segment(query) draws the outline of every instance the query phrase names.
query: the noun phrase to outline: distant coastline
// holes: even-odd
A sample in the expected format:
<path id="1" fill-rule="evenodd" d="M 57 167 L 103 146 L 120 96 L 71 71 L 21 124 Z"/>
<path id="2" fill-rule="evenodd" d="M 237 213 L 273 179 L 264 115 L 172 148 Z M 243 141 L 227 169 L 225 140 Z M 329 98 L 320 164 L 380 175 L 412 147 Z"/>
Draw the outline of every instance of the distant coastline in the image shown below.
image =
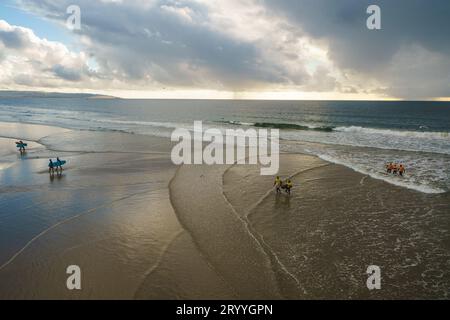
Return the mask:
<path id="1" fill-rule="evenodd" d="M 121 99 L 117 97 L 99 94 L 79 93 L 67 93 L 51 92 L 29 91 L 20 91 L 4 90 L 0 90 L 0 98 L 14 98 L 12 99 L 19 98 L 75 98 L 98 99 Z"/>

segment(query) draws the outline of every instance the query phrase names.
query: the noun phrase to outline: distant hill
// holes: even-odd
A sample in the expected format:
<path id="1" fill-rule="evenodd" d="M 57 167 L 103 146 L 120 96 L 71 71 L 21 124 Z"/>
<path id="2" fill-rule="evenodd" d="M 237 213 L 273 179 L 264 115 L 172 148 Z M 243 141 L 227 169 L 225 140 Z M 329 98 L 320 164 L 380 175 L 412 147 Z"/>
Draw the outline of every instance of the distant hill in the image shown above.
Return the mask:
<path id="1" fill-rule="evenodd" d="M 62 93 L 48 92 L 26 91 L 8 91 L 0 90 L 0 99 L 3 98 L 75 98 L 98 99 L 118 99 L 118 98 L 111 96 L 93 94 L 77 93 Z"/>

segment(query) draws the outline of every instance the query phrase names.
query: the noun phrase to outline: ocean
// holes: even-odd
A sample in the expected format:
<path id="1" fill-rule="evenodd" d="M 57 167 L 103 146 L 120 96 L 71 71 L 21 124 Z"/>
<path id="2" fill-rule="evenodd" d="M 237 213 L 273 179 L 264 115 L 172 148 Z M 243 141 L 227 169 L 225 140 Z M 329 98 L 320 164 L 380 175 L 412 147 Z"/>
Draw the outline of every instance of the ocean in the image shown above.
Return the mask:
<path id="1" fill-rule="evenodd" d="M 137 135 L 148 135 L 169 137 L 175 128 L 192 128 L 194 120 L 202 120 L 205 128 L 276 128 L 280 129 L 281 152 L 298 152 L 315 155 L 327 161 L 343 165 L 356 171 L 393 184 L 425 193 L 444 193 L 450 191 L 450 103 L 446 102 L 368 101 L 254 101 L 214 100 L 140 100 L 72 98 L 0 98 L 0 121 L 51 125 L 71 129 L 101 131 L 119 131 Z M 388 162 L 404 163 L 407 171 L 403 178 L 385 174 L 384 166 Z"/>

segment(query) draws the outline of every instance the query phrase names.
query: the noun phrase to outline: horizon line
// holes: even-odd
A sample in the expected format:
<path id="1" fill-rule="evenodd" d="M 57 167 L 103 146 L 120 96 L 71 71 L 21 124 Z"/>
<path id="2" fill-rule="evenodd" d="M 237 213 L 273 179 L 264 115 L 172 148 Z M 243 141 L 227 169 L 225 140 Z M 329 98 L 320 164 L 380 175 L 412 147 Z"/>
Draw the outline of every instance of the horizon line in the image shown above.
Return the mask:
<path id="1" fill-rule="evenodd" d="M 450 97 L 438 97 L 426 99 L 414 99 L 392 98 L 376 98 L 372 99 L 364 98 L 337 98 L 333 99 L 327 98 L 319 99 L 303 98 L 291 99 L 269 98 L 271 97 L 265 98 L 242 97 L 238 98 L 228 97 L 167 97 L 123 97 L 93 90 L 83 91 L 74 91 L 70 92 L 60 91 L 34 90 L 22 90 L 0 89 L 0 93 L 4 92 L 19 93 L 47 94 L 49 95 L 53 94 L 60 95 L 91 95 L 93 100 L 97 99 L 102 100 L 114 99 L 127 100 L 185 100 L 226 101 L 346 101 L 351 102 L 351 101 L 374 102 L 450 102 Z M 14 96 L 9 98 L 15 98 Z"/>

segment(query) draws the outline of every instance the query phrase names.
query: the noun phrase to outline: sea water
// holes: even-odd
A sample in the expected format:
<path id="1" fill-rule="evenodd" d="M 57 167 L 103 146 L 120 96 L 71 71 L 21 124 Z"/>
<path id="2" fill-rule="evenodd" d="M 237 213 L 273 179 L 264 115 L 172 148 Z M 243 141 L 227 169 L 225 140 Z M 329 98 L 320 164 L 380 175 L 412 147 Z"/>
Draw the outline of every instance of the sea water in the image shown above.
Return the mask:
<path id="1" fill-rule="evenodd" d="M 393 102 L 345 101 L 247 101 L 213 100 L 142 100 L 71 98 L 0 98 L 0 121 L 43 124 L 81 130 L 120 131 L 132 134 L 163 136 L 169 138 L 175 128 L 192 129 L 193 121 L 202 120 L 205 129 L 214 127 L 224 130 L 230 128 L 280 128 L 281 148 L 282 152 L 300 152 L 316 155 L 325 160 L 346 166 L 354 170 L 397 185 L 425 193 L 442 193 L 450 191 L 450 102 L 419 102 L 397 101 Z M 403 163 L 407 170 L 404 178 L 386 174 L 384 167 L 387 162 Z"/>

